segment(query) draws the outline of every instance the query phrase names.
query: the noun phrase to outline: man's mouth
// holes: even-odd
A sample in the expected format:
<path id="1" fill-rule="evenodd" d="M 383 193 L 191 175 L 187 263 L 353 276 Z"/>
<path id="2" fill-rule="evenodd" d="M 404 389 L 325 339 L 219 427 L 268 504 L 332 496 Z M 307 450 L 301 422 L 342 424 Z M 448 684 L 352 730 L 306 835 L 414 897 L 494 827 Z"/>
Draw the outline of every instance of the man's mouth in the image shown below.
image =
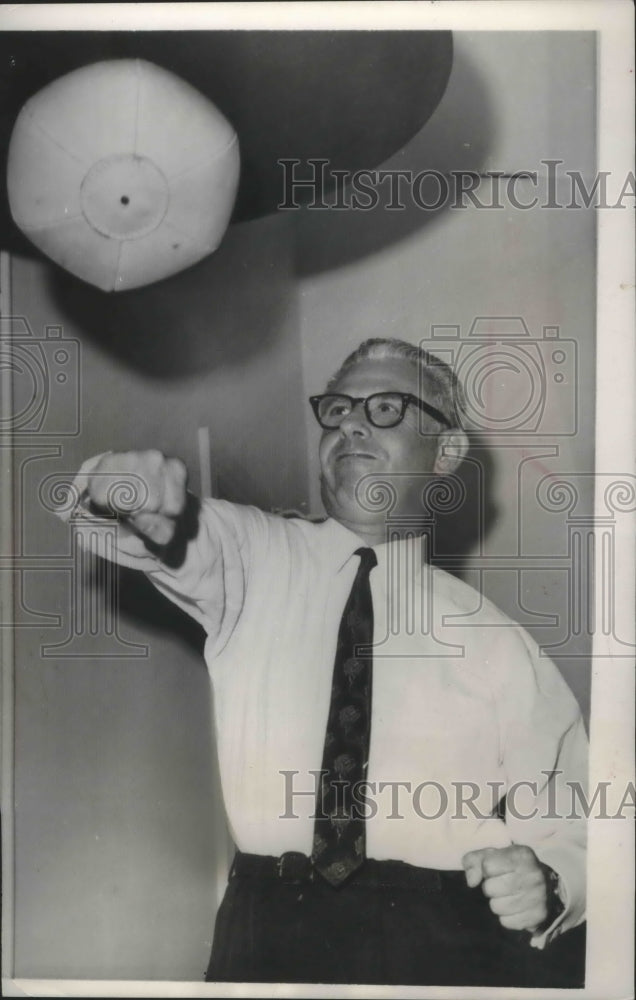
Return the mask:
<path id="1" fill-rule="evenodd" d="M 368 459 L 375 460 L 376 456 L 370 453 L 359 451 L 347 451 L 339 453 L 336 457 L 337 462 L 348 459 Z"/>

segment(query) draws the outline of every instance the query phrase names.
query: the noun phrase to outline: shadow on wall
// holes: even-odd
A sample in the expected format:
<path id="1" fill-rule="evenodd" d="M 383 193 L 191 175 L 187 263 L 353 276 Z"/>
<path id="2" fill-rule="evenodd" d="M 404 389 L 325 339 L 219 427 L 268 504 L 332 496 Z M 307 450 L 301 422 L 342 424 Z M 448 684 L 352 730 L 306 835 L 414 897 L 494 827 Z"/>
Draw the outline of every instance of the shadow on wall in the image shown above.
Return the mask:
<path id="1" fill-rule="evenodd" d="M 195 266 L 162 282 L 128 292 L 106 294 L 51 265 L 49 290 L 61 311 L 100 347 L 142 373 L 164 378 L 175 378 L 235 365 L 268 349 L 280 335 L 293 289 L 294 270 L 297 277 L 341 267 L 402 240 L 447 213 L 452 196 L 435 209 L 421 209 L 408 194 L 408 184 L 403 188 L 405 209 L 389 210 L 391 194 L 388 184 L 379 187 L 379 203 L 373 210 L 293 210 L 230 226 L 218 250 Z M 447 90 L 432 118 L 411 141 L 383 165 L 383 169 L 408 171 L 414 175 L 427 169 L 448 176 L 451 171 L 480 171 L 494 138 L 493 114 L 486 83 L 458 44 Z M 425 203 L 434 205 L 440 194 L 440 182 L 430 176 L 419 191 Z M 284 179 L 281 167 L 281 201 L 284 196 Z"/>
<path id="2" fill-rule="evenodd" d="M 176 378 L 239 365 L 247 358 L 265 352 L 281 336 L 290 302 L 291 244 L 288 219 L 271 216 L 265 219 L 230 227 L 217 251 L 191 268 L 156 284 L 122 293 L 105 293 L 52 266 L 48 271 L 51 296 L 58 307 L 84 335 L 98 344 L 100 348 L 141 373 L 160 378 Z"/>
<path id="3" fill-rule="evenodd" d="M 299 275 L 303 276 L 347 265 L 403 239 L 444 216 L 455 199 L 456 173 L 462 171 L 480 174 L 496 137 L 496 128 L 488 85 L 461 44 L 461 35 L 454 45 L 453 66 L 445 94 L 432 117 L 410 142 L 382 165 L 381 170 L 405 171 L 414 178 L 423 171 L 433 171 L 445 177 L 448 184 L 448 198 L 443 180 L 430 176 L 416 186 L 416 198 L 425 205 L 440 207 L 423 208 L 411 197 L 408 177 L 399 182 L 397 202 L 404 204 L 403 208 L 386 208 L 391 202 L 390 181 L 386 180 L 376 187 L 379 199 L 376 207 L 368 209 L 343 208 L 338 210 L 300 209 L 288 213 L 296 218 L 296 265 Z M 352 193 L 350 185 L 342 196 L 343 205 L 350 205 Z M 335 195 L 325 198 L 327 204 L 334 203 Z"/>
<path id="4" fill-rule="evenodd" d="M 485 541 L 497 518 L 498 511 L 494 501 L 494 461 L 484 439 L 471 433 L 470 448 L 455 476 L 450 478 L 446 487 L 443 479 L 438 480 L 437 491 L 432 491 L 431 499 L 435 508 L 431 562 L 462 578 L 466 572 L 461 558 L 480 553 L 483 549 Z"/>
<path id="5" fill-rule="evenodd" d="M 150 634 L 157 633 L 175 636 L 196 655 L 202 657 L 205 643 L 205 633 L 203 628 L 192 618 L 159 592 L 143 573 L 122 567 L 117 567 L 117 611 L 133 621 L 136 625 L 148 630 Z M 104 594 L 104 574 L 95 569 L 87 574 L 84 583 L 87 599 L 96 590 Z"/>

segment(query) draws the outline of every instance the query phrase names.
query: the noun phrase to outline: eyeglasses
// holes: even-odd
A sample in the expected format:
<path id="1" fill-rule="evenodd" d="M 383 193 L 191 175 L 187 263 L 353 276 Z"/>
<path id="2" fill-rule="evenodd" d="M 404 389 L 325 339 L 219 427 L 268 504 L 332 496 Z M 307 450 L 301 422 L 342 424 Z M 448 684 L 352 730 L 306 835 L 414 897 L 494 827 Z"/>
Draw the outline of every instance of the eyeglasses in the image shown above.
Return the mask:
<path id="1" fill-rule="evenodd" d="M 408 404 L 414 404 L 444 426 L 449 428 L 453 426 L 439 410 L 409 393 L 388 391 L 375 393 L 367 397 L 353 397 L 342 394 L 329 393 L 309 397 L 315 415 L 321 427 L 330 430 L 338 428 L 346 417 L 350 415 L 357 404 L 364 403 L 365 418 L 375 427 L 389 428 L 397 425 L 403 420 Z"/>

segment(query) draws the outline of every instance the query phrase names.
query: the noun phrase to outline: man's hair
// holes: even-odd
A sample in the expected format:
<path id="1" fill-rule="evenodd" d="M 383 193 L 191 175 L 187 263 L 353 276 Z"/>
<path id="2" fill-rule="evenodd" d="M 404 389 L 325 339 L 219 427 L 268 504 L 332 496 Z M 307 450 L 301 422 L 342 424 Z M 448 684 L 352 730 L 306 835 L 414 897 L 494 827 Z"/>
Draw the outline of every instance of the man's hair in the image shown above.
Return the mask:
<path id="1" fill-rule="evenodd" d="M 443 361 L 424 349 L 400 339 L 372 338 L 365 341 L 353 352 L 349 355 L 327 384 L 327 391 L 331 391 L 340 379 L 360 362 L 367 360 L 383 360 L 404 359 L 413 365 L 418 371 L 420 378 L 420 385 L 425 385 L 431 398 L 426 400 L 439 409 L 447 418 L 452 426 L 458 428 L 462 426 L 461 415 L 465 410 L 465 399 L 463 387 L 452 368 Z"/>

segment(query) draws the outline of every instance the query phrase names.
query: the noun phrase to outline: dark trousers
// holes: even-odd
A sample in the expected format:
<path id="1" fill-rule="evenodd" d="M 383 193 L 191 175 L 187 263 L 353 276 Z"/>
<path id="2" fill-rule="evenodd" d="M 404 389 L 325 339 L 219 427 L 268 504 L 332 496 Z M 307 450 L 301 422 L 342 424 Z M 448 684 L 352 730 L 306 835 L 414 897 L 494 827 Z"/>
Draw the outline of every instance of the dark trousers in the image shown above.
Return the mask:
<path id="1" fill-rule="evenodd" d="M 584 929 L 576 928 L 542 951 L 529 946 L 529 933 L 503 929 L 480 889 L 468 889 L 463 872 L 445 872 L 416 868 L 401 862 L 369 860 L 345 885 L 335 889 L 313 872 L 303 855 L 285 855 L 280 859 L 238 854 L 234 862 L 227 890 L 218 914 L 207 981 L 341 983 L 408 985 L 455 985 L 581 988 L 584 984 Z"/>

